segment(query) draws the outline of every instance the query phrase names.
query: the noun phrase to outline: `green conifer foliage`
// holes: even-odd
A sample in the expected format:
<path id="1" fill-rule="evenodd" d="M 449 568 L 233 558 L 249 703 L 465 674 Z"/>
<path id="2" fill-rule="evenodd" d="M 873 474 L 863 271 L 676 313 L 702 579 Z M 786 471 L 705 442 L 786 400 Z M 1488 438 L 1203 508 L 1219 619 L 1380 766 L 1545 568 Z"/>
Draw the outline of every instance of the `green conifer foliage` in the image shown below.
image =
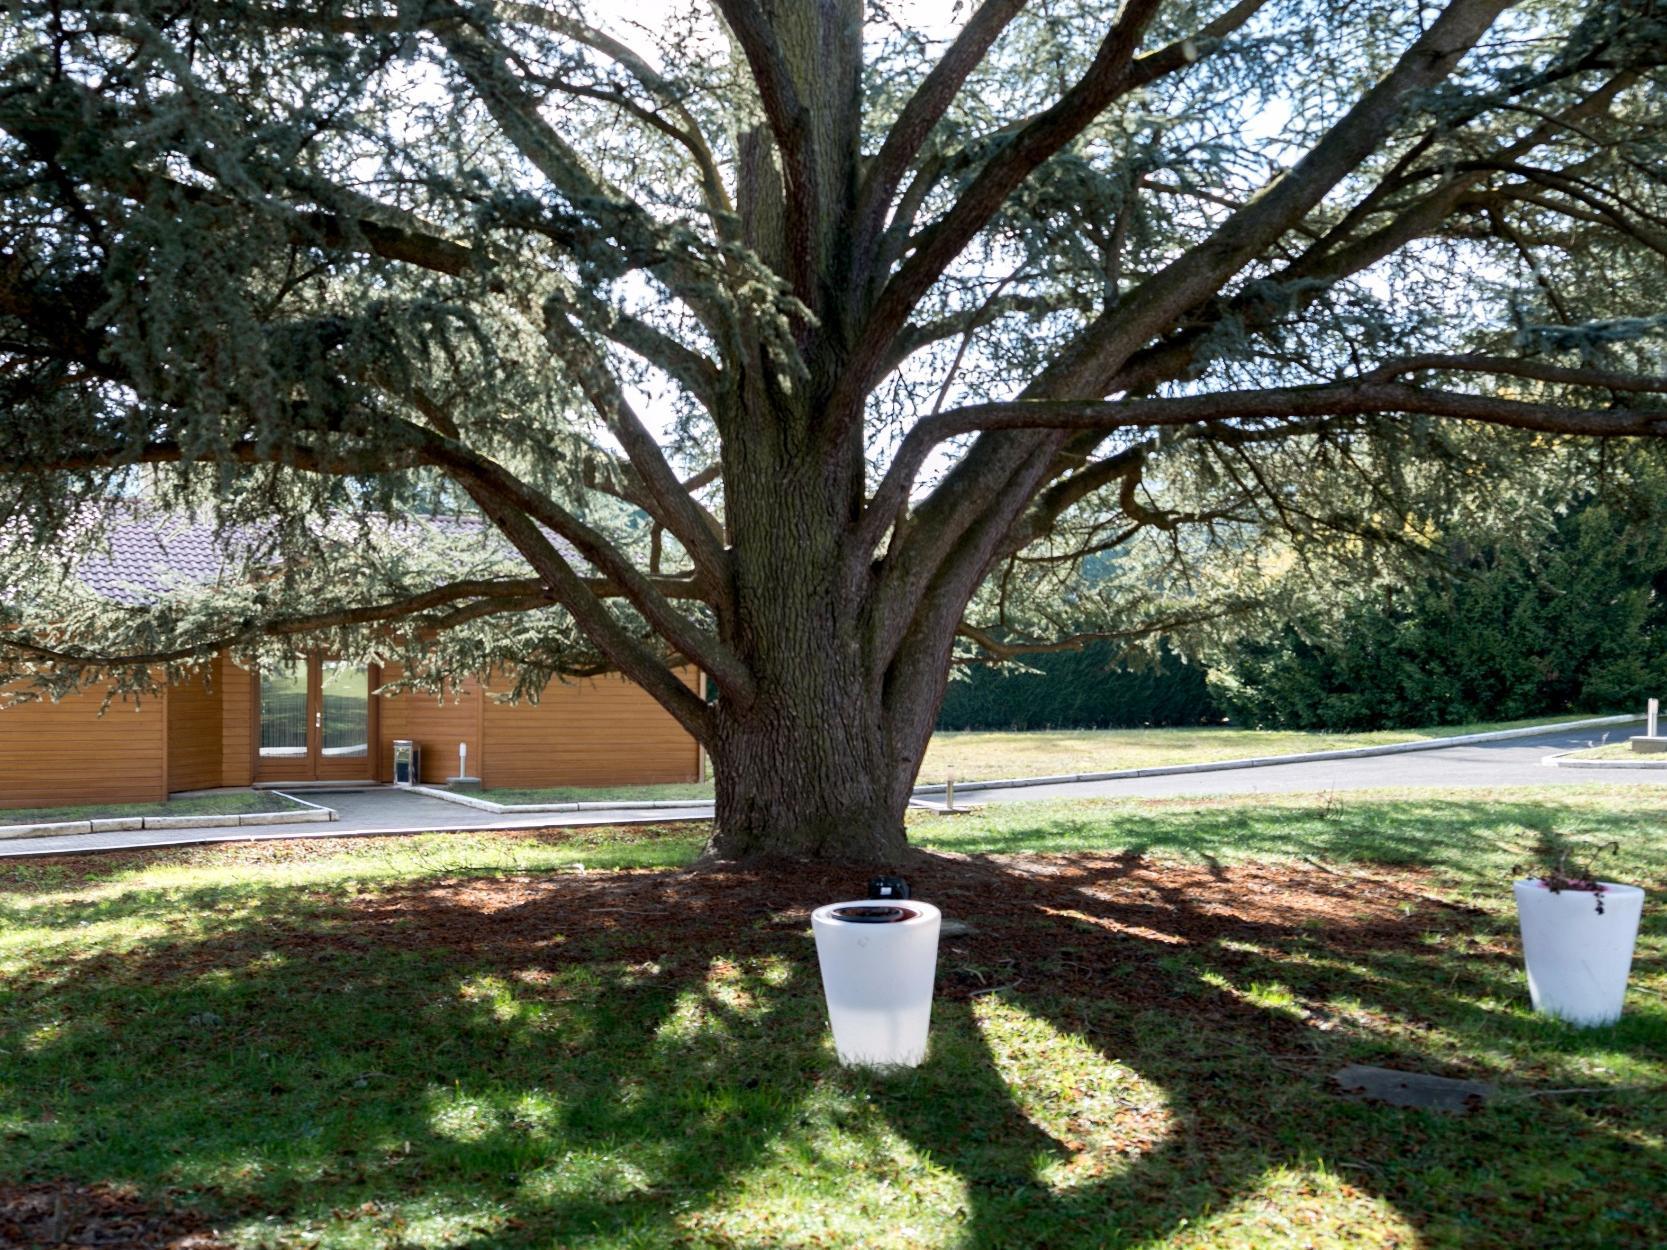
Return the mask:
<path id="1" fill-rule="evenodd" d="M 1211 684 L 1216 697 L 1236 722 L 1263 727 L 1350 730 L 1510 719 L 1562 712 L 1635 710 L 1667 685 L 1667 538 L 1659 510 L 1632 521 L 1597 503 L 1564 516 L 1538 548 L 1477 546 L 1454 538 L 1449 544 L 1451 560 L 1395 594 L 1355 599 L 1326 621 L 1313 617 L 1261 639 L 1243 638 L 1231 645 Z"/>
<path id="2" fill-rule="evenodd" d="M 902 815 L 952 664 L 1090 641 L 1209 637 L 1278 603 L 1294 558 L 1333 582 L 1368 583 L 1439 547 L 1454 519 L 1527 497 L 1572 440 L 1656 440 L 1663 434 L 1667 20 L 1655 0 L 1062 0 L 983 0 L 934 16 L 858 0 L 713 0 L 636 13 L 624 5 L 457 0 L 12 0 L 0 17 L 0 674 L 26 695 L 111 679 L 135 692 L 225 646 L 249 660 L 318 648 L 405 661 L 415 684 L 500 666 L 527 696 L 552 677 L 623 671 L 707 746 L 717 775 L 717 850 L 885 860 L 903 853 Z M 87 596 L 72 571 L 139 500 L 217 526 L 238 567 L 142 603 Z M 678 675 L 693 663 L 718 695 L 701 700 Z M 1091 586 L 1075 575 L 1086 559 L 1115 561 Z"/>

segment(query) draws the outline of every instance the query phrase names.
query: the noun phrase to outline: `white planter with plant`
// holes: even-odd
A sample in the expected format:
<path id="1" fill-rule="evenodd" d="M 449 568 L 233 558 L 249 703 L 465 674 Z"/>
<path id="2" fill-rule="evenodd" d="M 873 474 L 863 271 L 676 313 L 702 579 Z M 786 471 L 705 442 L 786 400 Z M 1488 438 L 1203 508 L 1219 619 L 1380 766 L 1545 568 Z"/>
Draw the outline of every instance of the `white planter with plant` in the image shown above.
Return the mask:
<path id="1" fill-rule="evenodd" d="M 1620 1018 L 1645 892 L 1636 886 L 1596 880 L 1593 875 L 1567 875 L 1561 862 L 1555 870 L 1514 883 L 1523 949 L 1533 1009 L 1584 1026 L 1608 1025 Z"/>
<path id="2" fill-rule="evenodd" d="M 843 1065 L 870 1067 L 914 1067 L 924 1059 L 927 1043 L 941 916 L 937 907 L 910 899 L 896 901 L 867 899 L 826 905 L 812 912 L 812 925 L 836 1051 Z"/>

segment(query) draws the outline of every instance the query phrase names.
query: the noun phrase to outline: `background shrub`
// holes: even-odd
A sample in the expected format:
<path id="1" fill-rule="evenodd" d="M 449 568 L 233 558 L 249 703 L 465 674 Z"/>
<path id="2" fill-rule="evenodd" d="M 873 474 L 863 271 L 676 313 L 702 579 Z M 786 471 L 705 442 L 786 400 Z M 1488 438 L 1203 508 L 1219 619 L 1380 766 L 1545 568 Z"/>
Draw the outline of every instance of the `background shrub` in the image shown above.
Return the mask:
<path id="1" fill-rule="evenodd" d="M 1667 539 L 1655 514 L 1629 519 L 1599 503 L 1565 515 L 1539 549 L 1473 548 L 1459 540 L 1449 544 L 1449 568 L 1399 592 L 1357 596 L 1332 617 L 1288 623 L 1275 636 L 1234 642 L 1211 673 L 1210 690 L 1233 722 L 1251 726 L 1337 730 L 1445 724 L 1590 710 L 1633 710 L 1651 695 L 1667 696 L 1664 595 L 1667 590 Z"/>
<path id="2" fill-rule="evenodd" d="M 1020 730 L 1055 728 L 1115 728 L 1193 725 L 1218 721 L 1222 718 L 1200 665 L 1184 663 L 1166 648 L 1152 666 L 1138 669 L 1119 662 L 1119 648 L 1099 642 L 1076 652 L 1063 652 L 1027 657 L 1036 672 L 980 667 L 950 684 L 938 718 L 939 729 Z"/>

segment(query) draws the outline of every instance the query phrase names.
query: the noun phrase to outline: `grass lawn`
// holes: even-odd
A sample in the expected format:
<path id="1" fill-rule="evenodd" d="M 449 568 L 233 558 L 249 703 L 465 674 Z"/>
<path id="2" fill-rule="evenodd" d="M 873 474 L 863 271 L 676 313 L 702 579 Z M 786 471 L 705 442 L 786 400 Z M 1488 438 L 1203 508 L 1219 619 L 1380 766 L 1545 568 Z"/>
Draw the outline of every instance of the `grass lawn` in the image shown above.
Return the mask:
<path id="1" fill-rule="evenodd" d="M 659 801 L 695 798 L 711 799 L 714 793 L 712 781 L 705 782 L 587 788 L 567 787 L 525 788 L 493 788 L 470 792 L 472 796 L 503 804 L 553 804 L 579 802 L 622 801 Z"/>
<path id="2" fill-rule="evenodd" d="M 82 805 L 20 809 L 0 809 L 0 837 L 5 836 L 5 825 L 63 822 L 125 817 L 166 816 L 226 815 L 299 810 L 300 804 L 268 791 L 238 791 L 233 793 L 175 798 L 162 802 Z"/>
<path id="3" fill-rule="evenodd" d="M 970 732 L 939 732 L 933 736 L 920 772 L 920 783 L 941 783 L 951 767 L 960 781 L 1073 774 L 1247 758 L 1397 743 L 1582 719 L 1581 714 L 1571 713 L 1517 721 L 1480 723 L 1435 728 L 1346 733 L 1267 731 L 1214 727 L 1084 731 Z"/>
<path id="4" fill-rule="evenodd" d="M 1579 759 L 1627 760 L 1658 763 L 1667 768 L 1667 754 L 1650 755 L 1634 751 L 1629 742 L 1624 740 L 1569 753 L 1569 758 Z"/>
<path id="5" fill-rule="evenodd" d="M 1162 729 L 995 732 L 938 732 L 932 738 L 919 777 L 920 784 L 941 784 L 951 767 L 960 782 L 1109 771 L 1396 743 L 1581 719 L 1583 714 L 1569 713 L 1516 721 L 1478 723 L 1439 728 L 1350 733 L 1263 731 L 1213 727 Z M 711 780 L 700 783 L 595 788 L 492 789 L 476 792 L 478 796 L 502 804 L 550 804 L 583 801 L 639 801 L 713 797 Z"/>
<path id="6" fill-rule="evenodd" d="M 1189 1247 L 1653 1247 L 1667 1243 L 1667 920 L 1648 907 L 1626 1017 L 1615 1027 L 1584 1032 L 1529 1013 L 1508 897 L 1513 865 L 1568 838 L 1622 840 L 1621 878 L 1667 889 L 1667 798 L 1654 786 L 1583 789 L 1006 805 L 961 818 L 915 817 L 916 890 L 976 927 L 942 946 L 931 1056 L 920 1070 L 887 1077 L 840 1070 L 828 1039 L 805 909 L 857 887 L 850 871 L 687 872 L 702 832 L 674 827 L 232 845 L 0 864 L 0 1211 L 120 1207 L 201 1235 L 192 1247 Z M 1333 1092 L 1328 1074 L 1352 1061 L 1500 1081 L 1504 1095 L 1464 1118 L 1356 1104 Z"/>

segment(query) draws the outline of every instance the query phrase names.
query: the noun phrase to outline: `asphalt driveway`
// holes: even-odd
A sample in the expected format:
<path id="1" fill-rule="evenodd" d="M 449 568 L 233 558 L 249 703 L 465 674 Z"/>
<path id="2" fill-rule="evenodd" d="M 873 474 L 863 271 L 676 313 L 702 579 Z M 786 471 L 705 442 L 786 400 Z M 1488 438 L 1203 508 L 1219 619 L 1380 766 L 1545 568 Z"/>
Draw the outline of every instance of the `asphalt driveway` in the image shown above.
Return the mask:
<path id="1" fill-rule="evenodd" d="M 1622 725 L 1409 753 L 1260 766 L 1252 768 L 984 790 L 965 793 L 964 802 L 1015 802 L 1065 798 L 1138 797 L 1392 789 L 1621 784 L 1667 785 L 1667 769 L 1659 773 L 1628 769 L 1559 769 L 1541 763 L 1550 754 L 1623 739 L 1638 727 Z M 711 818 L 711 803 L 694 803 L 676 809 L 650 808 L 499 815 L 385 786 L 371 790 L 310 795 L 313 800 L 338 810 L 341 820 L 332 823 L 165 830 L 144 830 L 0 840 L 0 858 L 229 841 L 610 824 L 660 823 Z"/>
<path id="2" fill-rule="evenodd" d="M 1640 729 L 1637 725 L 1622 725 L 1408 753 L 1260 766 L 1249 769 L 1178 774 L 967 792 L 966 802 L 997 802 L 1096 797 L 1147 797 L 1255 793 L 1319 792 L 1370 789 L 1490 787 L 1614 784 L 1667 784 L 1667 770 L 1658 773 L 1626 768 L 1565 769 L 1545 766 L 1541 761 L 1556 753 L 1623 740 Z"/>

